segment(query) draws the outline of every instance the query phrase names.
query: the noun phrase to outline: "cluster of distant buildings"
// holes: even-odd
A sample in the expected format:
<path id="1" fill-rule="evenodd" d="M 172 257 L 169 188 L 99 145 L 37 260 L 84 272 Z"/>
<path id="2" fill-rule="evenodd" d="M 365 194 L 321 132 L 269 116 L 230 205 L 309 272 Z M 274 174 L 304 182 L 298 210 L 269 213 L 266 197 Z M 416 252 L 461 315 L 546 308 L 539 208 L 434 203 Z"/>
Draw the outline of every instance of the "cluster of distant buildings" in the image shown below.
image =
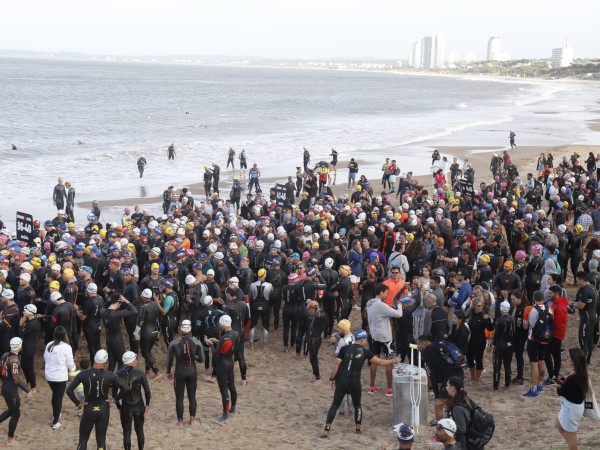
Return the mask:
<path id="1" fill-rule="evenodd" d="M 410 67 L 422 69 L 431 69 L 454 68 L 458 62 L 462 62 L 469 63 L 477 61 L 477 54 L 473 51 L 467 52 L 466 57 L 462 60 L 457 52 L 450 52 L 446 59 L 446 39 L 444 35 L 430 35 L 422 38 L 414 43 L 411 54 L 409 55 L 408 64 Z M 502 44 L 501 37 L 493 36 L 488 39 L 487 48 L 487 62 L 500 61 L 507 61 L 512 59 L 511 54 L 502 49 Z M 551 63 L 553 68 L 567 67 L 574 61 L 574 49 L 567 44 L 565 46 L 560 48 L 554 48 L 552 51 Z"/>

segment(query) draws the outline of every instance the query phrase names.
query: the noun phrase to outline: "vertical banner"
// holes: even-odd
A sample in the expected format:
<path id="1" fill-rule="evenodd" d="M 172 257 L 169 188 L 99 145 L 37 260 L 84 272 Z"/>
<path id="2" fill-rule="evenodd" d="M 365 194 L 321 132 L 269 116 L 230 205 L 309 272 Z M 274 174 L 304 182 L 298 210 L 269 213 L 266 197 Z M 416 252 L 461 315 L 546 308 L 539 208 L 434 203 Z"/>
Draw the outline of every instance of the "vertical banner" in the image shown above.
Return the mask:
<path id="1" fill-rule="evenodd" d="M 33 243 L 34 236 L 33 229 L 33 219 L 32 215 L 22 212 L 17 211 L 16 216 L 16 227 L 17 239 L 21 241 L 27 242 L 30 247 Z"/>
<path id="2" fill-rule="evenodd" d="M 287 191 L 285 185 L 281 184 L 276 184 L 275 188 L 276 192 L 276 206 L 279 207 L 285 207 L 287 202 Z"/>

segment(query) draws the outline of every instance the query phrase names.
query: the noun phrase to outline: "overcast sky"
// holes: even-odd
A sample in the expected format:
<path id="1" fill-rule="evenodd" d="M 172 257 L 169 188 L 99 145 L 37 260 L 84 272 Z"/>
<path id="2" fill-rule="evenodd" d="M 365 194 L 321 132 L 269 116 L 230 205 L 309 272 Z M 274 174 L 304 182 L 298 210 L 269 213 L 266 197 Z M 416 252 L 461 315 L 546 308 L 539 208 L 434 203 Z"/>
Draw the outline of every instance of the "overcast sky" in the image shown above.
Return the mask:
<path id="1" fill-rule="evenodd" d="M 550 57 L 552 47 L 563 46 L 566 36 L 577 57 L 600 57 L 600 39 L 597 35 L 600 0 L 543 1 L 531 0 L 221 0 L 0 0 L 0 49 L 19 49 L 39 51 L 70 51 L 107 54 L 154 54 L 243 55 L 279 58 L 376 57 L 403 59 L 407 57 L 414 41 L 427 34 L 444 34 L 447 39 L 446 54 L 457 50 L 461 55 L 474 50 L 480 60 L 485 58 L 487 38 L 494 35 L 502 37 L 503 48 L 517 58 Z"/>

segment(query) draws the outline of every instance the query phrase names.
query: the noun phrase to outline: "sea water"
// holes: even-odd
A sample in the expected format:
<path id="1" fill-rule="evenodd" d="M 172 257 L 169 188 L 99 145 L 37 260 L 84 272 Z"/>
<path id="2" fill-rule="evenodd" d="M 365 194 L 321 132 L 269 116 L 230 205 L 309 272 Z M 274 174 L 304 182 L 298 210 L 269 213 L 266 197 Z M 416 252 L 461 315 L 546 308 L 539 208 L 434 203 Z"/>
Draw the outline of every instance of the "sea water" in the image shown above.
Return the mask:
<path id="1" fill-rule="evenodd" d="M 340 162 L 353 158 L 373 164 L 363 167 L 368 176 L 378 176 L 381 163 L 386 156 L 395 157 L 405 172 L 428 173 L 432 142 L 453 143 L 446 140 L 469 130 L 489 130 L 500 145 L 506 144 L 509 128 L 522 125 L 525 115 L 541 137 L 554 133 L 551 142 L 570 143 L 583 135 L 564 121 L 581 119 L 590 109 L 582 104 L 595 100 L 582 86 L 573 84 L 503 82 L 477 79 L 402 75 L 386 73 L 272 68 L 195 66 L 0 58 L 0 154 L 3 172 L 0 200 L 0 214 L 9 222 L 20 205 L 35 205 L 34 210 L 46 209 L 53 214 L 51 195 L 58 176 L 71 180 L 80 200 L 123 198 L 158 195 L 170 183 L 179 187 L 202 180 L 203 167 L 215 162 L 221 165 L 224 180 L 228 148 L 245 149 L 249 166 L 256 162 L 265 177 L 281 177 L 295 173 L 295 166 L 301 165 L 303 146 L 310 150 L 313 162 L 330 160 L 330 148 L 338 150 Z M 148 161 L 144 178 L 140 181 L 135 161 L 143 154 Z M 167 161 L 166 148 L 174 142 L 177 153 L 175 161 Z M 534 110 L 549 109 L 560 114 L 534 116 Z M 9 144 L 14 143 L 19 150 L 12 151 Z"/>

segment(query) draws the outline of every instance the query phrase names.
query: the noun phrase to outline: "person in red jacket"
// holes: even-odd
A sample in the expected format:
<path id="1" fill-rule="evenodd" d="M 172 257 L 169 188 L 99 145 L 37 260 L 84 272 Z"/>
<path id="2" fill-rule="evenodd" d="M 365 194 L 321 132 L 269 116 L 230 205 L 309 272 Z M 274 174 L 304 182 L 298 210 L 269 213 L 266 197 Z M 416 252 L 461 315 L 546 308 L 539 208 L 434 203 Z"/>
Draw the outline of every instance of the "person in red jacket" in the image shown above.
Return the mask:
<path id="1" fill-rule="evenodd" d="M 561 346 L 566 334 L 566 329 L 568 318 L 568 313 L 567 306 L 569 303 L 568 299 L 563 296 L 564 290 L 561 286 L 556 284 L 549 287 L 549 295 L 552 302 L 552 306 L 554 314 L 554 333 L 546 351 L 545 359 L 548 377 L 543 384 L 550 385 L 557 385 L 560 377 L 561 361 Z"/>

